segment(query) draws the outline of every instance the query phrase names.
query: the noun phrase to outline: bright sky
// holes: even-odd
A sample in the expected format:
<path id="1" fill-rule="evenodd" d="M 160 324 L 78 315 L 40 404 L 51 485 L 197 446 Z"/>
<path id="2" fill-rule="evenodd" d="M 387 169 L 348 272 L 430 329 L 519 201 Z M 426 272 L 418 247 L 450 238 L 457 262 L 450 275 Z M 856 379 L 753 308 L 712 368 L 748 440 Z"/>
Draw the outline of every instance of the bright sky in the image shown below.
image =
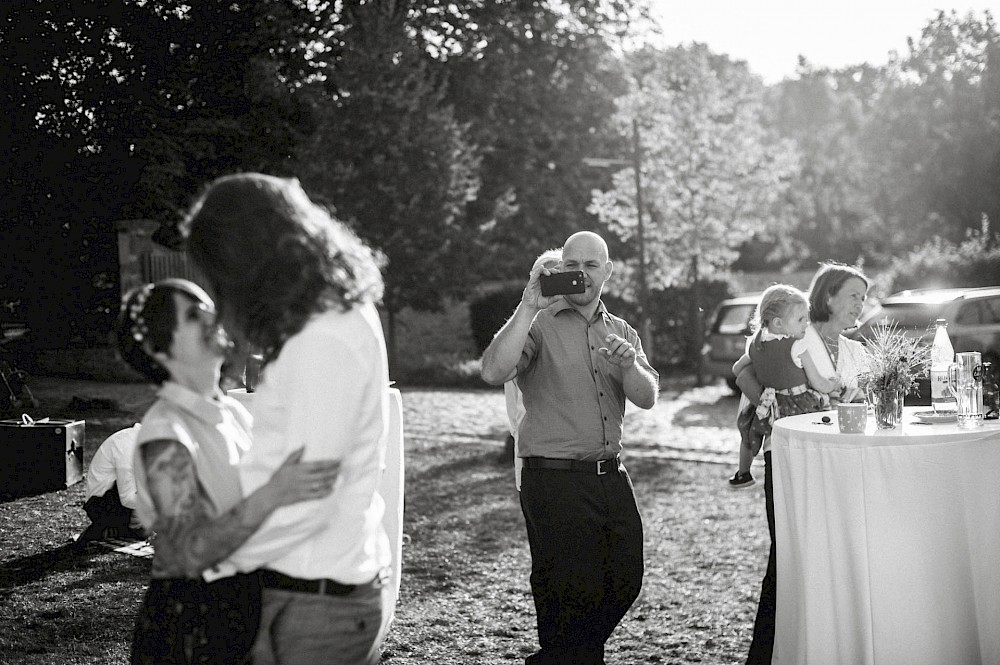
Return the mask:
<path id="1" fill-rule="evenodd" d="M 896 50 L 901 56 L 907 53 L 907 37 L 918 38 L 923 27 L 941 10 L 956 10 L 962 17 L 972 10 L 982 19 L 984 10 L 989 9 L 995 21 L 1000 21 L 1000 0 L 650 0 L 663 31 L 662 46 L 672 46 L 696 41 L 707 44 L 713 52 L 727 54 L 735 59 L 748 61 L 751 70 L 770 84 L 794 76 L 799 54 L 803 55 L 813 66 L 835 68 L 867 62 L 877 66 L 887 63 L 889 51 Z"/>

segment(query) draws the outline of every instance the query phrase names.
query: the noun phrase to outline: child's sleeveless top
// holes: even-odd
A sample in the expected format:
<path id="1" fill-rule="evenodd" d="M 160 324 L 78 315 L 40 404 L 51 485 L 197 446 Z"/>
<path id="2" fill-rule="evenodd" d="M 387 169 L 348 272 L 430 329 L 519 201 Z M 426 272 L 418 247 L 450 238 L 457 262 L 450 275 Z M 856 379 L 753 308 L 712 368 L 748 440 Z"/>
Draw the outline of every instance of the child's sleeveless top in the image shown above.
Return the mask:
<path id="1" fill-rule="evenodd" d="M 748 352 L 758 380 L 762 387 L 770 387 L 776 390 L 782 390 L 807 384 L 807 378 L 804 369 L 796 366 L 791 356 L 791 349 L 796 339 L 789 337 L 765 341 L 761 341 L 759 330 L 751 342 Z"/>

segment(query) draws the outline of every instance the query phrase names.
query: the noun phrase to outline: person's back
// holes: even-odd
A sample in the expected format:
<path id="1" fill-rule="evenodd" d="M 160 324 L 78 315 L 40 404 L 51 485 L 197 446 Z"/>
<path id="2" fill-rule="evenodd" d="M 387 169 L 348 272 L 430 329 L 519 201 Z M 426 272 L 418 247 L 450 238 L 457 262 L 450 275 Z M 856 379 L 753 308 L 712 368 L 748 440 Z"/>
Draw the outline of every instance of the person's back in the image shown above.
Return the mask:
<path id="1" fill-rule="evenodd" d="M 277 460 L 303 444 L 312 455 L 342 459 L 342 474 L 337 487 L 324 506 L 292 506 L 281 509 L 238 553 L 235 557 L 267 560 L 269 566 L 299 578 L 327 578 L 350 584 L 367 582 L 389 563 L 388 540 L 380 524 L 385 505 L 376 490 L 385 454 L 389 404 L 386 351 L 375 306 L 366 304 L 344 311 L 330 310 L 313 317 L 299 333 L 288 340 L 277 358 L 269 365 L 254 395 L 254 446 L 240 464 L 245 491 L 251 491 L 268 479 Z M 312 534 L 292 545 L 279 543 L 293 531 Z M 342 349 L 335 355 L 322 349 Z"/>
<path id="2" fill-rule="evenodd" d="M 136 424 L 131 427 L 115 432 L 103 442 L 91 460 L 86 475 L 86 492 L 83 508 L 92 522 L 77 540 L 83 542 L 109 537 L 143 538 L 144 534 L 138 518 L 135 513 L 137 491 L 134 477 L 133 460 L 140 424 Z"/>

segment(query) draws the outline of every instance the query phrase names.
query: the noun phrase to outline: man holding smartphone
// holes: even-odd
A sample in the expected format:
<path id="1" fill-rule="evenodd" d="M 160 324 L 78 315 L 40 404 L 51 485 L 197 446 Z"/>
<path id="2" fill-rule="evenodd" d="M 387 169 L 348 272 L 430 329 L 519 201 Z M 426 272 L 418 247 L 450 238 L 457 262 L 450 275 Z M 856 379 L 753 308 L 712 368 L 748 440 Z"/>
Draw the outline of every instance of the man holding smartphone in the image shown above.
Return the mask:
<path id="1" fill-rule="evenodd" d="M 535 603 L 540 649 L 525 660 L 527 665 L 567 664 L 604 665 L 604 644 L 639 594 L 643 572 L 643 541 L 641 521 L 628 474 L 619 457 L 626 398 L 641 408 L 652 408 L 658 396 L 658 374 L 648 363 L 637 333 L 626 321 L 609 313 L 599 297 L 613 270 L 605 240 L 590 231 L 572 234 L 563 247 L 561 272 L 583 271 L 583 292 L 542 296 L 540 275 L 555 272 L 542 266 L 533 269 L 517 309 L 488 347 L 482 359 L 482 377 L 494 386 L 516 377 L 526 411 L 517 438 L 522 459 L 521 500 L 532 558 L 531 586 Z"/>

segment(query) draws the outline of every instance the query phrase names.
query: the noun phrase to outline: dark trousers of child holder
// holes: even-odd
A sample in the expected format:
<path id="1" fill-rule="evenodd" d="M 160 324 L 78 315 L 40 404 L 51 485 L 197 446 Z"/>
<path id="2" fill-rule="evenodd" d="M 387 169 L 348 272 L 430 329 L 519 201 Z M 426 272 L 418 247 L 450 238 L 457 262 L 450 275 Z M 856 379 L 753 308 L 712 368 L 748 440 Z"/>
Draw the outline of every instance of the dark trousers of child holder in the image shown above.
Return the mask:
<path id="1" fill-rule="evenodd" d="M 776 600 L 776 565 L 775 526 L 771 462 L 771 452 L 767 450 L 764 454 L 765 470 L 765 505 L 770 538 L 770 547 L 766 571 L 762 581 L 757 613 L 755 620 L 753 638 L 745 665 L 767 665 L 771 663 L 775 632 Z"/>

